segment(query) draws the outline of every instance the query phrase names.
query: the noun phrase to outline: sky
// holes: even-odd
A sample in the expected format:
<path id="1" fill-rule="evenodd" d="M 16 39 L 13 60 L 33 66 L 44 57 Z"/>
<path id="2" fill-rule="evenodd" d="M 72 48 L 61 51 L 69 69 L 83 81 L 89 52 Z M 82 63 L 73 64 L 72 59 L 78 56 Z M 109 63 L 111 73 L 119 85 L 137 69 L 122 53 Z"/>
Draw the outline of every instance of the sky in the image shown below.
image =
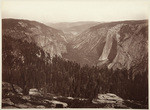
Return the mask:
<path id="1" fill-rule="evenodd" d="M 108 0 L 80 0 L 52 0 L 3 0 L 2 3 L 2 18 L 9 18 L 24 19 L 33 20 L 45 23 L 52 22 L 52 23 L 59 22 L 66 22 L 87 21 L 97 21 L 101 22 L 112 21 L 133 20 L 148 19 L 148 12 L 150 4 L 149 4 L 148 0 Z"/>

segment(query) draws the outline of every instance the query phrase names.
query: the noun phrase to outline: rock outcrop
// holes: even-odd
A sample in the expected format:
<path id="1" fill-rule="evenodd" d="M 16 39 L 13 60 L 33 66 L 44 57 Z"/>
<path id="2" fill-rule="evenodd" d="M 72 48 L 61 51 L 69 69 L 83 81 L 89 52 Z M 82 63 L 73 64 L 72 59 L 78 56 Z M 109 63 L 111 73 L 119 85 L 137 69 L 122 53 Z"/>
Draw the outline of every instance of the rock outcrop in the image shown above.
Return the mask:
<path id="1" fill-rule="evenodd" d="M 39 89 L 33 88 L 29 90 L 29 95 L 37 96 L 41 96 L 41 93 L 37 90 Z"/>
<path id="2" fill-rule="evenodd" d="M 22 94 L 22 90 L 23 92 L 22 88 L 21 88 L 18 86 L 14 84 L 11 84 L 6 82 L 2 82 L 2 93 L 5 93 L 3 94 L 2 95 L 6 94 L 4 95 L 14 95 L 14 92 L 18 94 Z"/>
<path id="3" fill-rule="evenodd" d="M 54 99 L 47 96 L 48 97 L 44 97 L 41 95 L 36 93 L 35 95 L 35 91 L 36 90 L 38 89 L 32 89 L 29 91 L 32 92 L 30 91 L 32 90 L 33 93 L 34 91 L 34 93 L 27 95 L 23 95 L 22 90 L 19 86 L 13 84 L 14 87 L 12 87 L 12 84 L 5 82 L 3 82 L 2 93 L 3 94 L 2 97 L 2 108 L 67 108 L 68 106 L 68 104 L 67 103 L 55 100 Z M 20 92 L 15 92 L 15 91 L 19 91 Z M 13 89 L 14 88 L 16 89 Z"/>
<path id="4" fill-rule="evenodd" d="M 48 102 L 51 103 L 52 103 L 52 107 L 57 108 L 67 108 L 68 104 L 66 103 L 55 100 L 52 100 Z"/>
<path id="5" fill-rule="evenodd" d="M 47 26 L 41 23 L 34 21 L 11 19 L 3 19 L 2 22 L 2 34 L 7 36 L 11 36 L 13 38 L 17 39 L 21 39 L 22 41 L 26 41 L 30 43 L 30 42 L 34 43 L 41 48 L 46 52 L 48 53 L 53 57 L 55 55 L 62 56 L 62 52 L 63 53 L 67 52 L 66 47 L 66 40 L 64 36 L 65 36 L 63 32 Z"/>
<path id="6" fill-rule="evenodd" d="M 108 93 L 106 94 L 98 94 L 98 98 L 97 99 L 93 99 L 92 102 L 95 104 L 101 104 L 99 103 L 107 104 L 103 107 L 106 108 L 129 108 L 124 104 L 124 100 L 116 95 L 114 94 Z"/>
<path id="7" fill-rule="evenodd" d="M 146 106 L 138 102 L 137 102 L 130 100 L 125 100 L 116 95 L 111 93 L 103 94 L 98 94 L 98 97 L 92 100 L 92 101 L 88 99 L 76 97 L 66 97 L 53 94 L 49 93 L 45 94 L 45 96 L 39 95 L 25 95 L 22 93 L 20 93 L 21 91 L 18 93 L 14 91 L 10 83 L 4 82 L 3 81 L 2 94 L 2 108 L 8 109 L 8 108 L 12 109 L 13 108 L 31 108 L 41 108 L 39 109 L 48 108 L 148 108 L 148 106 Z M 15 85 L 13 86 L 19 88 L 20 88 L 19 86 Z"/>

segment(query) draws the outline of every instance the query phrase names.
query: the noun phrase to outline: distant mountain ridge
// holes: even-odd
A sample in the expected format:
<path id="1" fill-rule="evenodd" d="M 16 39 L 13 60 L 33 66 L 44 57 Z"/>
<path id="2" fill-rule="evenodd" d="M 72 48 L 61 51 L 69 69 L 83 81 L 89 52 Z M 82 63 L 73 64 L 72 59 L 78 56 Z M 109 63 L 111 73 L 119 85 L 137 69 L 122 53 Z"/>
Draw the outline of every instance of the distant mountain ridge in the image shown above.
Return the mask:
<path id="1" fill-rule="evenodd" d="M 47 25 L 49 25 L 51 27 L 55 28 L 59 30 L 61 30 L 65 33 L 66 37 L 66 38 L 68 41 L 69 42 L 73 42 L 76 36 L 77 36 L 83 32 L 87 29 L 98 24 L 99 24 L 99 22 L 89 21 L 81 21 L 77 22 L 67 22 L 53 23 L 47 23 Z"/>
<path id="2" fill-rule="evenodd" d="M 16 39 L 21 39 L 22 41 L 33 42 L 38 46 L 42 48 L 44 51 L 48 53 L 52 56 L 56 55 L 61 56 L 63 55 L 61 54 L 67 52 L 66 47 L 66 40 L 64 36 L 65 36 L 63 32 L 47 26 L 41 23 L 34 21 L 25 20 L 13 19 L 3 19 L 2 22 L 2 34 L 5 35 L 10 36 Z"/>

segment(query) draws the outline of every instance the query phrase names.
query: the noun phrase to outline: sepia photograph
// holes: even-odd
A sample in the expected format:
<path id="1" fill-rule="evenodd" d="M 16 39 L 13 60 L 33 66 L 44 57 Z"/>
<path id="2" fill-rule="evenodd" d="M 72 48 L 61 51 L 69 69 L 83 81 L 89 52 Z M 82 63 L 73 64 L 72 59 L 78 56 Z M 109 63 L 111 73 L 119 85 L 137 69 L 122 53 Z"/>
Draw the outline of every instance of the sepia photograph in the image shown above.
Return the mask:
<path id="1" fill-rule="evenodd" d="M 1 0 L 1 80 L 1 109 L 40 109 L 61 108 L 65 109 L 70 108 L 111 109 L 149 109 L 149 97 L 148 52 L 149 20 L 150 2 L 146 0 L 68 0 Z"/>

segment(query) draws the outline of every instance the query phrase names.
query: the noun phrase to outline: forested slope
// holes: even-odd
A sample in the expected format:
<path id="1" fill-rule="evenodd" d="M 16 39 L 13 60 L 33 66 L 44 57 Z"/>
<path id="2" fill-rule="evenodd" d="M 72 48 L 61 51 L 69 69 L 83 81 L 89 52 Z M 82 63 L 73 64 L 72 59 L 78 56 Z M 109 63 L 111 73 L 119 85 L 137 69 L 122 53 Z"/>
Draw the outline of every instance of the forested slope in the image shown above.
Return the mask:
<path id="1" fill-rule="evenodd" d="M 120 70 L 113 70 L 106 67 L 101 68 L 93 66 L 92 68 L 87 65 L 81 67 L 78 63 L 66 60 L 57 56 L 55 56 L 52 60 L 49 55 L 42 50 L 33 43 L 28 43 L 28 42 L 15 39 L 9 36 L 3 36 L 2 42 L 3 46 L 2 53 L 2 63 L 3 67 L 2 74 L 2 80 L 10 83 L 15 84 L 23 88 L 24 94 L 27 94 L 30 88 L 37 88 L 39 89 L 44 88 L 48 92 L 65 96 L 79 97 L 83 97 L 91 99 L 95 98 L 100 93 L 107 93 L 109 92 L 114 93 L 125 99 L 129 99 L 142 101 L 143 103 L 147 103 L 148 99 L 148 67 L 145 67 L 144 71 L 135 71 L 137 67 L 133 67 L 128 70 L 124 69 Z M 133 74 L 138 73 L 133 78 Z M 138 65 L 143 65 L 142 62 Z M 145 60 L 143 62 L 145 65 Z"/>

